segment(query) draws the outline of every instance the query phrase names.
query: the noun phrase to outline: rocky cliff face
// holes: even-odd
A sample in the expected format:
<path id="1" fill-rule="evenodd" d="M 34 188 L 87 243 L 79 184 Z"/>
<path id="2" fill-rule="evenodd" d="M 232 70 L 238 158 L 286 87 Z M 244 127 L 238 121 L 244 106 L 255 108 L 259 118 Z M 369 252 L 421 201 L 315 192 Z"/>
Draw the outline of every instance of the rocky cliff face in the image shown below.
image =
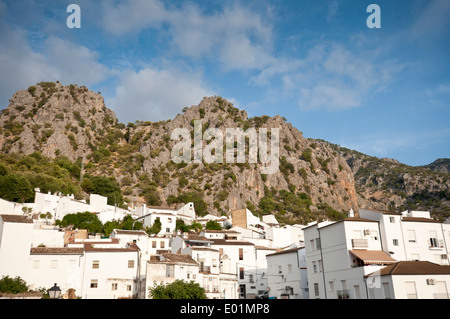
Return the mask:
<path id="1" fill-rule="evenodd" d="M 347 162 L 353 173 L 355 178 L 356 190 L 358 194 L 358 203 L 360 207 L 380 209 L 395 211 L 412 210 L 429 210 L 434 216 L 438 217 L 445 218 L 450 216 L 450 174 L 444 172 L 430 170 L 427 166 L 417 167 L 412 167 L 390 159 L 381 159 L 363 154 L 353 150 L 341 148 L 339 150 L 342 156 Z M 334 149 L 339 149 L 334 144 Z"/>
<path id="2" fill-rule="evenodd" d="M 10 100 L 10 104 L 2 113 L 0 119 L 1 132 L 0 145 L 2 152 L 29 154 L 35 151 L 40 151 L 44 156 L 53 157 L 63 154 L 73 160 L 91 152 L 89 143 L 96 140 L 117 121 L 114 112 L 106 108 L 102 96 L 89 90 L 85 87 L 79 87 L 74 85 L 66 86 L 52 82 L 41 82 L 35 86 L 31 86 L 26 90 L 21 90 L 15 93 Z"/>
<path id="3" fill-rule="evenodd" d="M 66 156 L 73 161 L 84 158 L 84 174 L 112 176 L 119 182 L 125 197 L 131 201 L 138 200 L 146 201 L 150 205 L 170 205 L 193 200 L 199 213 L 227 214 L 233 209 L 248 208 L 256 214 L 275 213 L 279 221 L 304 223 L 321 218 L 342 218 L 351 208 L 357 212 L 359 207 L 385 209 L 402 207 L 418 192 L 443 191 L 448 193 L 449 181 L 448 174 L 440 175 L 413 172 L 405 165 L 391 161 L 372 158 L 354 151 L 341 149 L 325 141 L 304 138 L 301 132 L 279 116 L 271 117 L 266 116 L 249 118 L 244 110 L 239 110 L 222 97 L 206 97 L 197 105 L 187 107 L 172 120 L 156 122 L 140 121 L 126 125 L 118 123 L 114 113 L 105 106 L 101 95 L 75 85 L 63 86 L 59 83 L 43 82 L 14 94 L 9 105 L 0 115 L 0 146 L 4 153 L 30 154 L 36 150 L 51 158 Z M 258 133 L 264 127 L 270 132 L 275 128 L 279 128 L 279 171 L 273 174 L 262 174 L 260 163 L 248 163 L 248 143 L 245 163 L 228 162 L 220 163 L 174 163 L 171 152 L 178 141 L 170 138 L 176 128 L 187 128 L 193 137 L 195 120 L 201 120 L 203 133 L 208 128 L 216 128 L 225 134 L 227 128 L 255 129 Z M 407 170 L 399 172 L 399 167 Z M 203 147 L 209 143 L 204 140 Z"/>

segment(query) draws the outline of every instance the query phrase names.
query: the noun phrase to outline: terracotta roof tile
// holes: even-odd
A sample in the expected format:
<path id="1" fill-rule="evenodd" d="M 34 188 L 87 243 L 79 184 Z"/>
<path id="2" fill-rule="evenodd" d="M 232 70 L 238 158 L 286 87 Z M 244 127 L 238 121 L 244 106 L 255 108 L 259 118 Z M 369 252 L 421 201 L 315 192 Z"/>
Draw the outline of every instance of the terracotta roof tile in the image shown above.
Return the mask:
<path id="1" fill-rule="evenodd" d="M 73 255 L 77 254 L 82 255 L 84 250 L 83 248 L 77 248 L 57 247 L 36 247 L 30 249 L 30 254 L 33 255 Z"/>
<path id="2" fill-rule="evenodd" d="M 400 261 L 396 263 L 385 267 L 380 270 L 379 275 L 437 275 L 439 274 L 450 275 L 450 265 L 441 265 L 437 264 L 427 261 Z"/>
<path id="3" fill-rule="evenodd" d="M 30 217 L 22 215 L 14 215 L 2 214 L 1 217 L 4 222 L 19 223 L 33 223 L 32 219 Z"/>

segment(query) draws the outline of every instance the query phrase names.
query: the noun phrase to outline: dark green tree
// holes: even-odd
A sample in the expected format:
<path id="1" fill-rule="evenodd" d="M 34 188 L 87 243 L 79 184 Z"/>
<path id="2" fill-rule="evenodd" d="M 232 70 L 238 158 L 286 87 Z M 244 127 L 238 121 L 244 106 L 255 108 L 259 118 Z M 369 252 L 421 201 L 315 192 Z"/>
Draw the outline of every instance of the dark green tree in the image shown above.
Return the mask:
<path id="1" fill-rule="evenodd" d="M 109 205 L 113 205 L 117 204 L 119 206 L 123 206 L 123 195 L 120 186 L 114 178 L 110 178 L 103 176 L 90 176 L 86 175 L 81 182 L 81 186 L 84 191 L 91 194 L 96 194 L 107 197 Z"/>
<path id="2" fill-rule="evenodd" d="M 65 216 L 61 221 L 57 220 L 55 224 L 65 227 L 72 224 L 74 228 L 85 229 L 92 233 L 99 233 L 103 230 L 103 226 L 97 215 L 89 212 L 82 212 L 84 213 L 69 214 Z"/>
<path id="3" fill-rule="evenodd" d="M 222 229 L 221 225 L 217 222 L 213 220 L 209 220 L 206 224 L 206 225 L 205 229 L 210 230 L 222 230 Z"/>
<path id="4" fill-rule="evenodd" d="M 7 293 L 11 293 L 15 294 L 20 293 L 27 292 L 30 290 L 29 289 L 25 281 L 20 277 L 10 278 L 12 277 L 7 276 L 3 276 L 0 280 L 0 292 Z"/>
<path id="5" fill-rule="evenodd" d="M 205 290 L 199 284 L 192 281 L 188 282 L 179 279 L 170 284 L 166 283 L 156 284 L 151 288 L 150 287 L 149 297 L 153 299 L 206 299 Z"/>
<path id="6" fill-rule="evenodd" d="M 7 200 L 15 202 L 21 202 L 21 203 L 33 201 L 34 197 L 34 191 L 31 185 L 27 179 L 22 176 L 18 174 L 11 173 L 0 177 L 0 197 Z"/>

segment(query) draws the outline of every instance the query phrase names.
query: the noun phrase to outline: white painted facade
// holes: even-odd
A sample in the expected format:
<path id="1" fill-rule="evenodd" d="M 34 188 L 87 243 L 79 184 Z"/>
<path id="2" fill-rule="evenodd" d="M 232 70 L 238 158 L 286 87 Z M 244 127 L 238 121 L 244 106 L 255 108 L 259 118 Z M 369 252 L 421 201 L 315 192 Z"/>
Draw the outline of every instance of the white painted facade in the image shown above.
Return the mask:
<path id="1" fill-rule="evenodd" d="M 107 299 L 130 298 L 135 297 L 140 295 L 141 287 L 140 260 L 139 249 L 133 245 L 127 248 L 92 248 L 87 245 L 84 250 L 83 272 L 80 295 L 83 299 Z"/>
<path id="2" fill-rule="evenodd" d="M 383 245 L 383 250 L 391 253 L 392 257 L 398 260 L 416 260 L 429 261 L 443 265 L 449 265 L 449 234 L 447 225 L 431 218 L 429 212 L 417 211 L 398 213 L 383 212 L 372 210 L 362 210 L 359 211 L 361 217 L 375 220 L 379 222 Z"/>
<path id="3" fill-rule="evenodd" d="M 283 299 L 309 299 L 308 284 L 307 272 L 306 267 L 305 248 L 301 247 L 297 248 L 289 249 L 267 255 L 268 279 L 268 290 L 270 298 Z"/>
<path id="4" fill-rule="evenodd" d="M 387 254 L 382 251 L 378 222 L 356 218 L 350 218 L 337 222 L 327 222 L 313 225 L 305 228 L 305 247 L 310 299 L 367 299 L 364 276 L 382 268 L 383 263 L 392 263 L 393 259 Z M 350 251 L 366 251 L 384 256 L 381 264 L 377 262 L 360 265 L 355 257 Z"/>

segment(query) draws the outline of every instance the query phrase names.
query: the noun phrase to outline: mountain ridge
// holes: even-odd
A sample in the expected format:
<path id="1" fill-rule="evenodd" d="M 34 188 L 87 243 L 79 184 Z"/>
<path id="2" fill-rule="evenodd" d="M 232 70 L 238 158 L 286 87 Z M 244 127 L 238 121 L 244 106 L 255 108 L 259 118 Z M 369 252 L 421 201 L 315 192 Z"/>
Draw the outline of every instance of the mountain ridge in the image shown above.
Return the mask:
<path id="1" fill-rule="evenodd" d="M 433 214 L 441 218 L 448 217 L 449 210 L 448 195 L 450 184 L 448 173 L 434 172 L 428 168 L 413 168 L 395 161 L 379 159 L 317 139 L 308 139 L 296 128 L 279 115 L 273 117 L 265 116 L 249 118 L 245 110 L 239 110 L 221 96 L 206 97 L 197 105 L 187 107 L 172 119 L 158 122 L 138 121 L 126 125 L 118 121 L 113 111 L 106 107 L 102 96 L 89 90 L 83 86 L 72 85 L 64 86 L 57 82 L 41 82 L 24 90 L 20 90 L 13 95 L 7 108 L 0 112 L 0 145 L 2 153 L 26 156 L 38 152 L 52 160 L 65 156 L 71 161 L 80 163 L 83 168 L 80 172 L 80 196 L 85 196 L 89 190 L 83 180 L 96 175 L 108 176 L 114 179 L 129 202 L 144 201 L 150 205 L 170 205 L 193 200 L 200 214 L 210 213 L 218 215 L 227 214 L 233 209 L 248 208 L 256 214 L 274 213 L 279 220 L 286 223 L 305 223 L 322 218 L 339 219 L 351 209 L 357 212 L 358 208 L 393 209 L 430 208 Z M 172 161 L 171 150 L 177 142 L 171 139 L 171 132 L 177 128 L 187 128 L 193 133 L 193 120 L 201 120 L 203 132 L 208 128 L 217 128 L 223 131 L 227 128 L 268 128 L 278 128 L 280 133 L 279 141 L 280 161 L 279 172 L 267 175 L 261 174 L 257 164 L 243 163 L 183 163 L 177 164 Z M 433 205 L 423 204 L 418 206 L 410 202 L 423 192 L 431 194 L 443 192 L 443 195 L 432 195 Z"/>

